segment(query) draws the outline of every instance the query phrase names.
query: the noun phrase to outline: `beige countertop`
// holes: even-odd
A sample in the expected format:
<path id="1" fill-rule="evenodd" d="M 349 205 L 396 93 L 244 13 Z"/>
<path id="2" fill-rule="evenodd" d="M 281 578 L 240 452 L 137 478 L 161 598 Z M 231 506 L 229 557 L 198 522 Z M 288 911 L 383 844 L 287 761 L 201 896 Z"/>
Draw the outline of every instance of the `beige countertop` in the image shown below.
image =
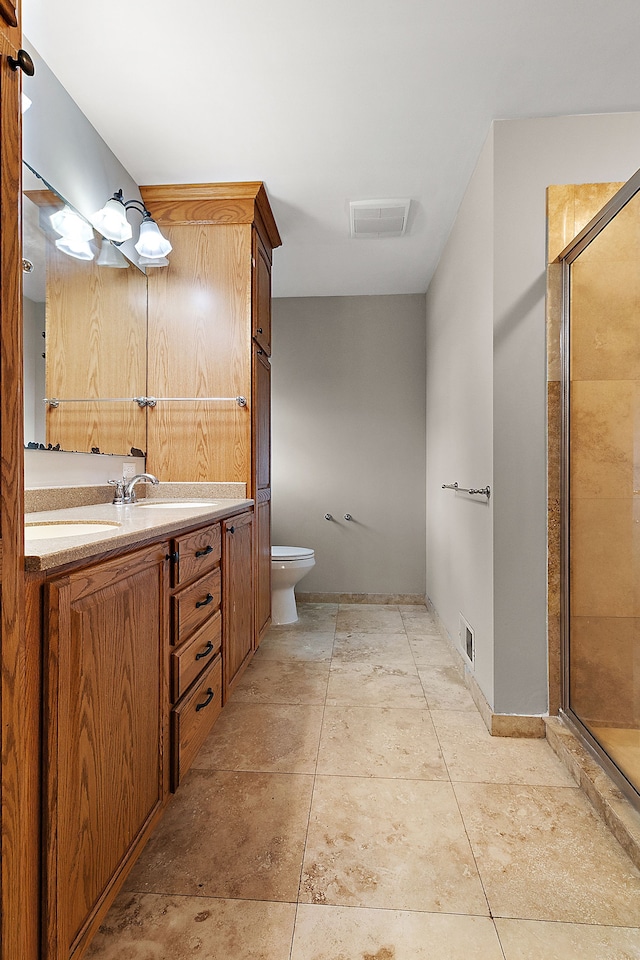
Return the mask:
<path id="1" fill-rule="evenodd" d="M 118 524 L 111 529 L 102 532 L 42 539 L 30 539 L 25 544 L 25 570 L 30 571 L 50 570 L 77 560 L 97 560 L 105 553 L 128 546 L 134 547 L 150 540 L 173 536 L 181 530 L 223 518 L 245 510 L 253 504 L 252 499 L 217 498 L 205 504 L 175 508 L 168 497 L 166 509 L 159 506 L 149 510 L 142 505 L 152 501 L 145 499 L 131 505 L 118 505 L 102 503 L 25 514 L 25 524 L 55 524 L 61 521 L 84 523 L 96 522 Z M 154 503 L 161 504 L 160 499 L 153 499 Z"/>

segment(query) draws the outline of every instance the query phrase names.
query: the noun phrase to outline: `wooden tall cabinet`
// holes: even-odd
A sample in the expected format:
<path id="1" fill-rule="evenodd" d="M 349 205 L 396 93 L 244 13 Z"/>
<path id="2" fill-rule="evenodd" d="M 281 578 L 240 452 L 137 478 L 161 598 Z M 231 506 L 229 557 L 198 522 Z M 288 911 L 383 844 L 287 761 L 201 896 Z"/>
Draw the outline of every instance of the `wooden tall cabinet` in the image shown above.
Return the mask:
<path id="1" fill-rule="evenodd" d="M 148 411 L 147 468 L 163 481 L 238 481 L 246 484 L 247 495 L 256 501 L 256 520 L 253 553 L 255 600 L 253 615 L 255 648 L 270 623 L 270 425 L 271 253 L 281 242 L 263 183 L 252 183 L 148 186 L 140 188 L 145 202 L 173 247 L 168 268 L 149 270 L 148 395 L 157 398 L 157 404 Z"/>
<path id="2" fill-rule="evenodd" d="M 0 455 L 0 558 L 1 594 L 0 630 L 1 658 L 0 722 L 2 730 L 0 868 L 0 960 L 34 960 L 38 955 L 38 885 L 39 663 L 39 649 L 26 645 L 25 620 L 30 613 L 25 607 L 23 527 L 23 446 L 21 244 L 20 239 L 21 144 L 20 96 L 21 72 L 12 68 L 9 57 L 16 61 L 21 40 L 19 2 L 0 0 Z"/>

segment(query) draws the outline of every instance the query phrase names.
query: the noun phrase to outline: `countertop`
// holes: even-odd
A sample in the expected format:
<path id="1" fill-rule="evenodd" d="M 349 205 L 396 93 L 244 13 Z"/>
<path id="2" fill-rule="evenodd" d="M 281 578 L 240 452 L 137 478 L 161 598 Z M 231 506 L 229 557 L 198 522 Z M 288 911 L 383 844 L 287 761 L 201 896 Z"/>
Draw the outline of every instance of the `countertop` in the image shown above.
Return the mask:
<path id="1" fill-rule="evenodd" d="M 206 505 L 147 509 L 142 504 L 162 501 L 143 499 L 131 505 L 118 505 L 103 503 L 25 514 L 25 525 L 36 523 L 54 523 L 62 521 L 117 523 L 112 530 L 89 534 L 42 539 L 32 539 L 25 543 L 25 571 L 49 570 L 77 560 L 95 560 L 107 552 L 128 546 L 133 547 L 153 539 L 171 536 L 180 530 L 224 518 L 247 509 L 255 502 L 250 499 L 217 498 Z M 172 503 L 169 497 L 165 502 Z"/>

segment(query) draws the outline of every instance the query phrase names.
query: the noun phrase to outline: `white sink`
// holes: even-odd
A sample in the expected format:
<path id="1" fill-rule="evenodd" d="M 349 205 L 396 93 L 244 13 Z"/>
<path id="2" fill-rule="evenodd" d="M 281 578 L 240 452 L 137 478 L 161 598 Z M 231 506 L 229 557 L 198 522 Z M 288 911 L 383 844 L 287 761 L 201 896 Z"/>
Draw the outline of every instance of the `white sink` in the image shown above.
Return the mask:
<path id="1" fill-rule="evenodd" d="M 220 506 L 219 501 L 215 500 L 183 500 L 185 501 L 176 500 L 164 501 L 154 500 L 148 501 L 140 501 L 135 504 L 136 507 L 147 509 L 185 509 L 195 507 Z"/>
<path id="2" fill-rule="evenodd" d="M 25 523 L 25 541 L 68 537 L 74 537 L 112 531 L 122 525 L 116 522 L 78 521 L 53 521 L 49 522 Z"/>

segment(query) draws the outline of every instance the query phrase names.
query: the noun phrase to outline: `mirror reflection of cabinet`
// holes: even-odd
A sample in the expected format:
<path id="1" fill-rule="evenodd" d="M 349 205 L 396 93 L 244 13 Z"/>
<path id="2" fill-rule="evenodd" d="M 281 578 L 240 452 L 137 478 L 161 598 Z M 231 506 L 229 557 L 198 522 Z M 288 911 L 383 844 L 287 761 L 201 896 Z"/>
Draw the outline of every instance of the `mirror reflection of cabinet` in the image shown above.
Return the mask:
<path id="1" fill-rule="evenodd" d="M 146 450 L 146 409 L 131 400 L 146 393 L 147 280 L 143 272 L 121 256 L 107 264 L 101 263 L 101 239 L 96 233 L 90 244 L 94 259 L 80 259 L 55 247 L 58 235 L 51 227 L 50 216 L 65 205 L 61 198 L 38 181 L 33 189 L 33 176 L 24 194 L 24 256 L 32 266 L 24 275 L 24 298 L 25 344 L 31 348 L 25 355 L 25 439 L 71 451 L 129 454 L 132 450 Z M 44 398 L 58 398 L 59 406 L 42 403 Z"/>

